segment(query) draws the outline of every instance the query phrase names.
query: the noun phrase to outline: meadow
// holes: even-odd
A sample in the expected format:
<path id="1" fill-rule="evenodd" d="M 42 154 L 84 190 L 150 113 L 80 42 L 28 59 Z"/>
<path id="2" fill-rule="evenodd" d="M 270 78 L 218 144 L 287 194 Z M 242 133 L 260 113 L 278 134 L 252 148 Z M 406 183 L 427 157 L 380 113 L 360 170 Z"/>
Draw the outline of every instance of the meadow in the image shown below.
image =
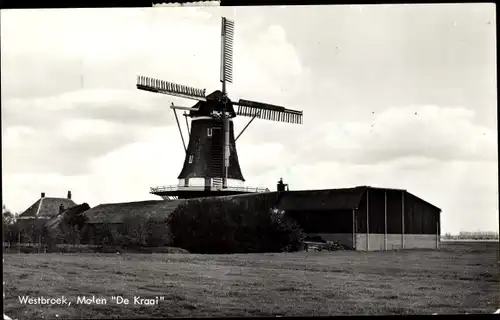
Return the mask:
<path id="1" fill-rule="evenodd" d="M 500 307 L 500 296 L 498 243 L 490 242 L 443 243 L 439 250 L 410 250 L 379 252 L 356 252 L 350 251 L 265 254 L 203 255 L 185 254 L 94 254 L 90 253 L 72 254 L 4 254 L 4 313 L 15 319 L 38 319 L 99 318 L 265 316 L 310 316 L 343 315 L 492 313 Z M 49 298 L 66 297 L 72 305 L 29 305 L 20 303 L 19 297 L 28 295 L 35 298 L 42 296 Z M 77 304 L 77 296 L 105 298 L 108 304 Z M 134 296 L 144 298 L 162 297 L 154 305 L 134 304 Z M 128 305 L 117 305 L 111 296 L 121 296 L 130 300 Z"/>

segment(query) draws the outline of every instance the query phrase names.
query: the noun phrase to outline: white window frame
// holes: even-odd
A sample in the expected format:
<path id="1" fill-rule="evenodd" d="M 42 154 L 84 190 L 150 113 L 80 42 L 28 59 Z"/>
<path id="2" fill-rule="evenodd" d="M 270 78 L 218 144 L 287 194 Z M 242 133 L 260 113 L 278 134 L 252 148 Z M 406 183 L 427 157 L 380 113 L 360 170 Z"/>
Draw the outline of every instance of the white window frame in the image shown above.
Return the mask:
<path id="1" fill-rule="evenodd" d="M 212 128 L 207 128 L 207 136 L 211 137 L 212 135 Z"/>
<path id="2" fill-rule="evenodd" d="M 189 155 L 188 162 L 189 163 L 191 164 L 193 161 L 193 157 L 194 159 L 193 155 Z"/>

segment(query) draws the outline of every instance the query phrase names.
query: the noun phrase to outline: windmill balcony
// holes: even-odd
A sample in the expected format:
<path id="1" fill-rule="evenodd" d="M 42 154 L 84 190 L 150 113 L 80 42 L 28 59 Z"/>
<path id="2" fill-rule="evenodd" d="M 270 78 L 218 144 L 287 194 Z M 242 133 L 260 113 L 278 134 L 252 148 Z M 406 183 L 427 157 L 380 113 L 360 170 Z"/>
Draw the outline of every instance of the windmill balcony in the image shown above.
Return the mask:
<path id="1" fill-rule="evenodd" d="M 150 188 L 150 193 L 166 192 L 179 191 L 203 191 L 205 186 L 188 186 L 170 185 L 168 186 L 159 186 Z M 264 188 L 245 186 L 230 186 L 221 190 L 226 191 L 231 191 L 245 193 L 251 193 L 270 192 L 269 188 Z M 212 187 L 212 190 L 216 190 L 216 187 Z"/>

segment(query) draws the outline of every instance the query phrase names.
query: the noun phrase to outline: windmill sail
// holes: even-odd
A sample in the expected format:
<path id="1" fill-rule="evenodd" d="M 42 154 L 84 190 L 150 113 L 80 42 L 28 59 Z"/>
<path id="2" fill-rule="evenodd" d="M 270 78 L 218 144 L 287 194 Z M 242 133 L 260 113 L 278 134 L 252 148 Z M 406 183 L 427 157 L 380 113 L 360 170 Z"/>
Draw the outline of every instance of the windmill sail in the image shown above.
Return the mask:
<path id="1" fill-rule="evenodd" d="M 234 22 L 222 17 L 221 32 L 221 61 L 220 80 L 222 83 L 222 92 L 225 98 L 226 96 L 226 82 L 233 83 L 233 51 L 234 29 Z M 229 119 L 226 114 L 226 106 L 224 102 L 223 113 L 223 129 L 224 133 L 222 138 L 224 147 L 223 152 L 223 188 L 227 188 L 227 183 L 230 158 L 230 148 L 229 139 L 230 135 L 229 130 Z"/>
<path id="2" fill-rule="evenodd" d="M 223 17 L 222 16 L 221 45 L 221 64 L 220 81 L 223 83 L 227 82 L 232 83 L 233 81 L 233 50 L 234 28 L 234 22 Z"/>
<path id="3" fill-rule="evenodd" d="M 302 124 L 303 112 L 290 109 L 287 109 L 283 107 L 269 104 L 246 100 L 240 99 L 238 103 L 233 103 L 238 105 L 238 109 L 236 113 L 238 115 L 250 117 L 256 117 L 262 119 L 283 122 L 298 124 Z"/>
<path id="4" fill-rule="evenodd" d="M 137 89 L 154 92 L 175 96 L 196 100 L 201 101 L 206 101 L 206 89 L 199 89 L 174 83 L 153 78 L 149 77 L 141 76 L 137 76 Z"/>

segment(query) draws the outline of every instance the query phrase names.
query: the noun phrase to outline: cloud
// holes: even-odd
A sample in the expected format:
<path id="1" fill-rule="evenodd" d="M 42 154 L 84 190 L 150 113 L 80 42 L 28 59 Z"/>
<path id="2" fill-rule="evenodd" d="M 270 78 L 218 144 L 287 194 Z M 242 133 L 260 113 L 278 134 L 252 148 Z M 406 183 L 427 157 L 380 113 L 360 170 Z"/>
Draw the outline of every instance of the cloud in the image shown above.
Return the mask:
<path id="1" fill-rule="evenodd" d="M 408 157 L 421 157 L 446 161 L 451 160 L 497 161 L 496 144 L 497 140 L 495 132 L 489 128 L 474 123 L 474 112 L 468 109 L 460 108 L 450 108 L 434 106 L 409 106 L 388 108 L 381 113 L 373 114 L 371 122 L 339 122 L 331 121 L 323 124 L 315 129 L 311 126 L 313 133 L 302 138 L 300 144 L 305 146 L 305 150 L 300 151 L 311 156 L 306 161 L 313 161 L 312 157 L 333 159 L 340 161 L 365 164 L 381 162 Z"/>
<path id="2" fill-rule="evenodd" d="M 140 140 L 140 136 L 149 129 L 174 124 L 174 118 L 168 106 L 172 102 L 178 105 L 190 105 L 194 102 L 137 90 L 135 85 L 137 70 L 142 74 L 210 90 L 219 88 L 219 54 L 220 28 L 219 21 L 211 21 L 212 14 L 192 8 L 171 9 L 167 10 L 84 10 L 87 14 L 72 10 L 3 14 L 2 25 L 19 26 L 2 32 L 2 64 L 8 68 L 2 75 L 2 115 L 2 124 L 6 149 L 4 169 L 10 172 L 56 172 L 64 174 L 81 174 L 88 172 L 90 160 Z M 236 34 L 235 55 L 235 85 L 229 87 L 232 96 L 278 103 L 284 90 L 294 91 L 308 71 L 304 69 L 294 47 L 286 41 L 286 32 L 279 26 L 269 26 L 265 32 L 247 39 Z M 38 21 L 40 27 L 26 32 L 23 42 L 15 41 L 25 29 L 23 21 Z M 31 132 L 20 133 L 21 128 L 31 128 Z M 109 14 L 113 14 L 113 23 L 109 22 Z M 79 24 L 90 19 L 93 23 Z M 291 84 L 288 89 L 283 84 Z M 287 100 L 293 100 L 293 94 Z"/>
<path id="3" fill-rule="evenodd" d="M 157 95 L 149 95 L 137 94 L 122 90 L 83 90 L 61 94 L 56 96 L 25 99 L 16 98 L 8 99 L 3 103 L 2 112 L 3 149 L 5 153 L 3 171 L 22 173 L 33 172 L 57 172 L 63 174 L 85 173 L 88 169 L 88 161 L 94 157 L 102 155 L 124 145 L 136 141 L 139 133 L 146 128 L 162 126 L 170 121 L 165 114 L 167 109 Z"/>
<path id="4" fill-rule="evenodd" d="M 2 51 L 3 79 L 9 79 L 1 92 L 24 98 L 28 95 L 38 94 L 42 91 L 57 95 L 62 91 L 54 84 L 63 82 L 61 89 L 65 91 L 81 89 L 82 77 L 85 88 L 134 89 L 136 73 L 206 89 L 210 91 L 219 88 L 220 34 L 220 20 L 211 20 L 212 14 L 193 8 L 165 8 L 152 10 L 121 9 L 97 10 L 86 10 L 86 15 L 71 10 L 49 11 L 35 15 L 31 13 L 15 13 L 3 15 L 2 24 L 22 26 L 25 21 L 38 21 L 39 28 L 27 30 L 11 28 L 7 31 L 2 28 Z M 245 26 L 241 26 L 241 33 L 237 24 L 235 38 L 235 85 L 230 88 L 232 95 L 258 93 L 262 98 L 281 90 L 293 92 L 298 84 L 297 80 L 303 80 L 308 71 L 304 69 L 295 48 L 287 42 L 285 31 L 279 26 L 269 26 L 262 32 L 247 33 Z M 113 23 L 109 23 L 109 14 L 113 14 Z M 24 41 L 16 41 L 22 34 Z M 287 89 L 289 79 L 293 86 Z M 59 25 L 66 25 L 62 30 Z M 82 23 L 89 20 L 93 23 Z"/>

